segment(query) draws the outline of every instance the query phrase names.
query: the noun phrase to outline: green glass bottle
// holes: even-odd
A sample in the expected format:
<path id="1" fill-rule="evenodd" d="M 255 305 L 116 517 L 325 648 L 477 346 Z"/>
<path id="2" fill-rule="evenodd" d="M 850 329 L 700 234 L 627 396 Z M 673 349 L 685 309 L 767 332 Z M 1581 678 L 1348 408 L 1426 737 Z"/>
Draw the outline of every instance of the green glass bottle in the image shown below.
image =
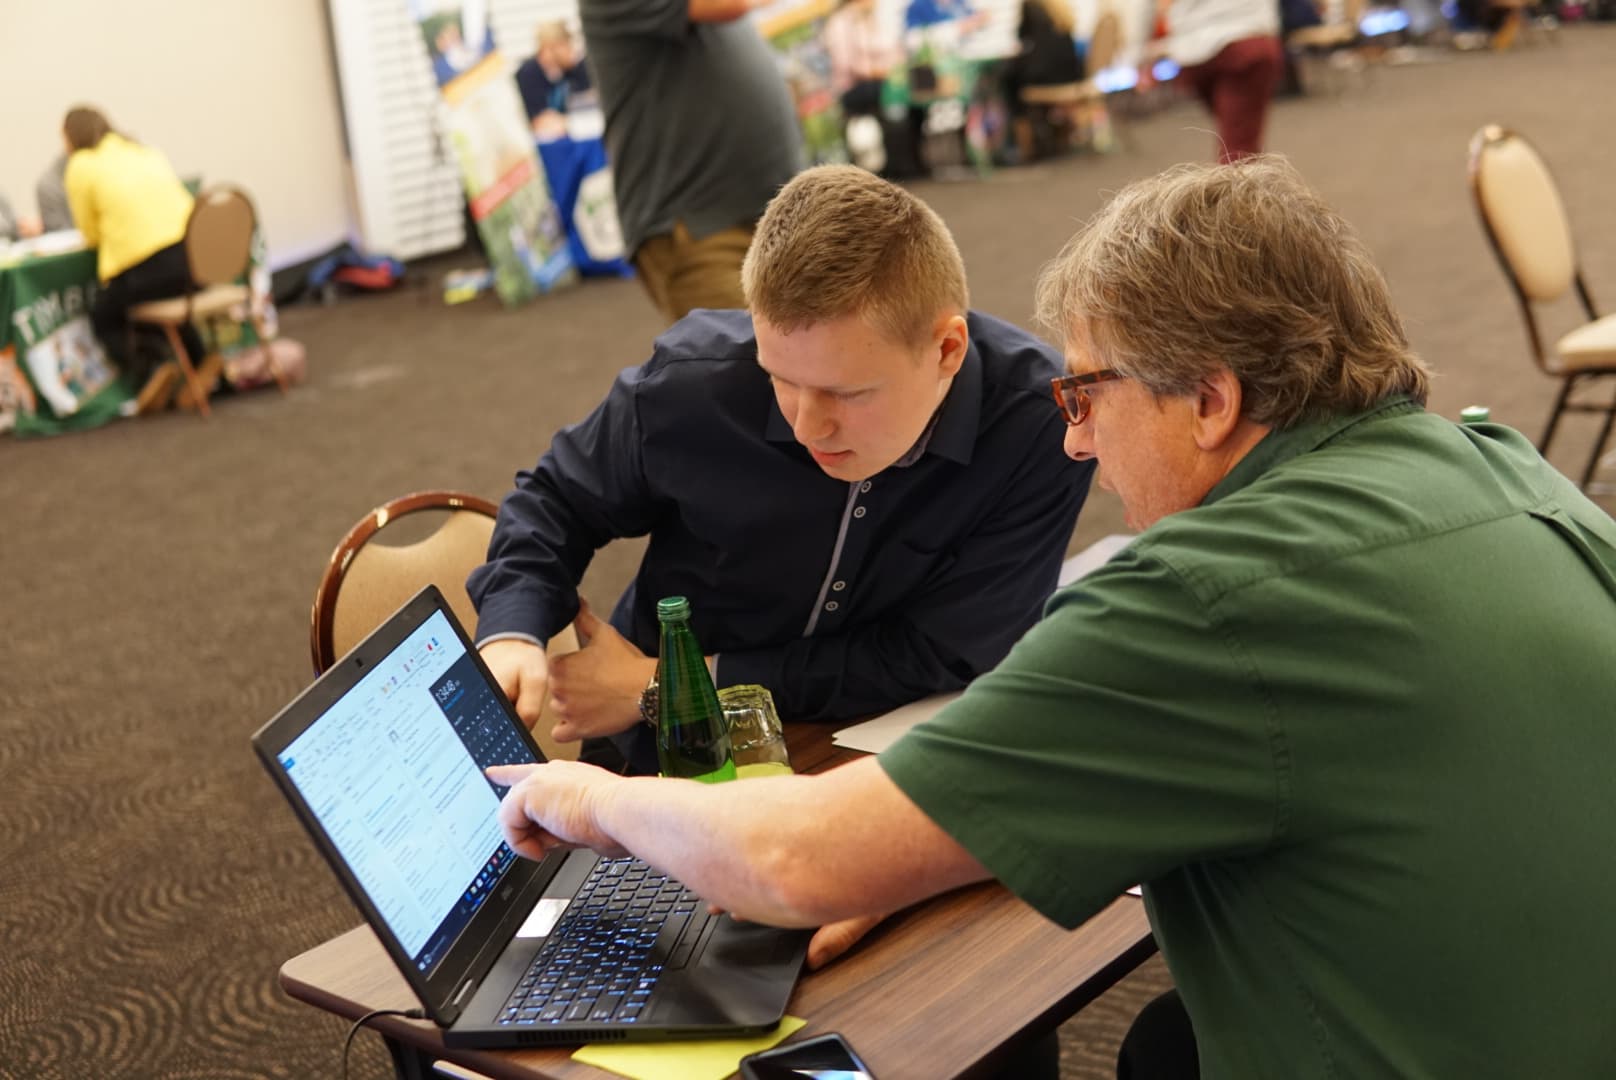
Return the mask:
<path id="1" fill-rule="evenodd" d="M 704 657 L 689 624 L 690 605 L 685 597 L 671 597 L 660 600 L 657 606 L 660 628 L 657 704 L 658 712 L 657 749 L 661 775 L 710 782 L 731 781 L 737 776 L 725 717 Z"/>

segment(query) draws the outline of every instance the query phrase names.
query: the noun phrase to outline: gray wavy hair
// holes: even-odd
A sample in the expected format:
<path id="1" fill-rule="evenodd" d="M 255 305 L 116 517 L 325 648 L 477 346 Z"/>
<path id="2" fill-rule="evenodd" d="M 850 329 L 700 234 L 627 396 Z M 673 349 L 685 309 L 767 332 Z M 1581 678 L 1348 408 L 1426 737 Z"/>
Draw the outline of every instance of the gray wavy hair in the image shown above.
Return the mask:
<path id="1" fill-rule="evenodd" d="M 1353 228 L 1315 193 L 1284 158 L 1260 154 L 1229 165 L 1184 165 L 1127 186 L 1090 221 L 1043 270 L 1036 295 L 1039 320 L 1071 341 L 1081 336 L 1104 364 L 1134 378 L 1158 395 L 1192 394 L 1200 379 L 1222 365 L 1242 384 L 1245 417 L 1281 430 L 1310 418 L 1361 411 L 1394 394 L 1408 394 L 1424 404 L 1431 374 L 1409 345 L 1386 282 Z"/>

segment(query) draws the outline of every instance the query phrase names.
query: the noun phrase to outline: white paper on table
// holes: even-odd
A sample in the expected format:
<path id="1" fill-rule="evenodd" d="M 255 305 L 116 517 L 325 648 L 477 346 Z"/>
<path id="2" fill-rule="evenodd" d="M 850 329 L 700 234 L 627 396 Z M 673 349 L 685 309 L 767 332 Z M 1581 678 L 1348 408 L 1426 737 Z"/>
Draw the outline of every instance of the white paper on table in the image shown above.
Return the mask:
<path id="1" fill-rule="evenodd" d="M 833 741 L 836 745 L 871 753 L 878 753 L 884 750 L 912 727 L 936 714 L 939 710 L 959 697 L 961 692 L 935 695 L 907 704 L 868 721 L 840 730 L 833 735 Z"/>
<path id="2" fill-rule="evenodd" d="M 1103 565 L 1113 556 L 1137 537 L 1130 534 L 1113 534 L 1102 538 L 1080 552 L 1068 558 L 1062 565 L 1058 580 L 1058 586 L 1063 587 L 1068 585 Z"/>

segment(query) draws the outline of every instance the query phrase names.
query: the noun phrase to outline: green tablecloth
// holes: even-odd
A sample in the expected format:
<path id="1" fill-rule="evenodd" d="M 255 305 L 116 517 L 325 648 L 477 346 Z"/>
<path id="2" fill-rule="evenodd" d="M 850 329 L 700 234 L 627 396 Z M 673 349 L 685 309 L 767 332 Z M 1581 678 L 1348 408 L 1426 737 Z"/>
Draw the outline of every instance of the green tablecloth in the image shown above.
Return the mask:
<path id="1" fill-rule="evenodd" d="M 13 429 L 18 436 L 45 435 L 97 426 L 119 416 L 130 394 L 93 333 L 88 314 L 97 286 L 95 250 L 84 249 L 64 253 L 27 256 L 14 262 L 0 262 L 0 432 Z"/>

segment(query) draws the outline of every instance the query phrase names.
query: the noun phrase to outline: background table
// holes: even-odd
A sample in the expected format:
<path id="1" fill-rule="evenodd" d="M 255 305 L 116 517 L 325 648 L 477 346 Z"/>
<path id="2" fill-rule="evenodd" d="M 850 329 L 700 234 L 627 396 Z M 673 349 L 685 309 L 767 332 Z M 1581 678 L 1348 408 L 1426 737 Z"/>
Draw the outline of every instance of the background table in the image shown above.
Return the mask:
<path id="1" fill-rule="evenodd" d="M 951 892 L 892 916 L 840 961 L 801 978 L 787 1010 L 809 1022 L 793 1040 L 839 1030 L 859 1051 L 877 1075 L 939 1078 L 980 1074 L 1025 1040 L 1042 1034 L 1105 991 L 1156 951 L 1140 899 L 1122 896 L 1074 932 L 1062 931 L 995 883 L 986 883 Z M 289 996 L 352 1019 L 374 1008 L 418 1008 L 418 1002 L 368 926 L 361 926 L 284 964 L 280 983 Z M 384 1016 L 371 1025 L 388 1037 L 402 1076 L 427 1076 L 431 1059 L 446 1058 L 497 1080 L 603 1080 L 611 1074 L 570 1060 L 571 1048 L 502 1052 L 445 1050 L 436 1024 Z M 798 772 L 817 772 L 861 755 L 831 744 L 831 727 L 797 724 L 788 732 L 792 761 Z"/>
<path id="2" fill-rule="evenodd" d="M 97 287 L 96 251 L 82 247 L 64 252 L 16 255 L 15 249 L 0 256 L 0 432 L 13 429 L 21 436 L 50 434 L 96 426 L 117 417 L 129 395 L 93 332 L 88 315 Z"/>

